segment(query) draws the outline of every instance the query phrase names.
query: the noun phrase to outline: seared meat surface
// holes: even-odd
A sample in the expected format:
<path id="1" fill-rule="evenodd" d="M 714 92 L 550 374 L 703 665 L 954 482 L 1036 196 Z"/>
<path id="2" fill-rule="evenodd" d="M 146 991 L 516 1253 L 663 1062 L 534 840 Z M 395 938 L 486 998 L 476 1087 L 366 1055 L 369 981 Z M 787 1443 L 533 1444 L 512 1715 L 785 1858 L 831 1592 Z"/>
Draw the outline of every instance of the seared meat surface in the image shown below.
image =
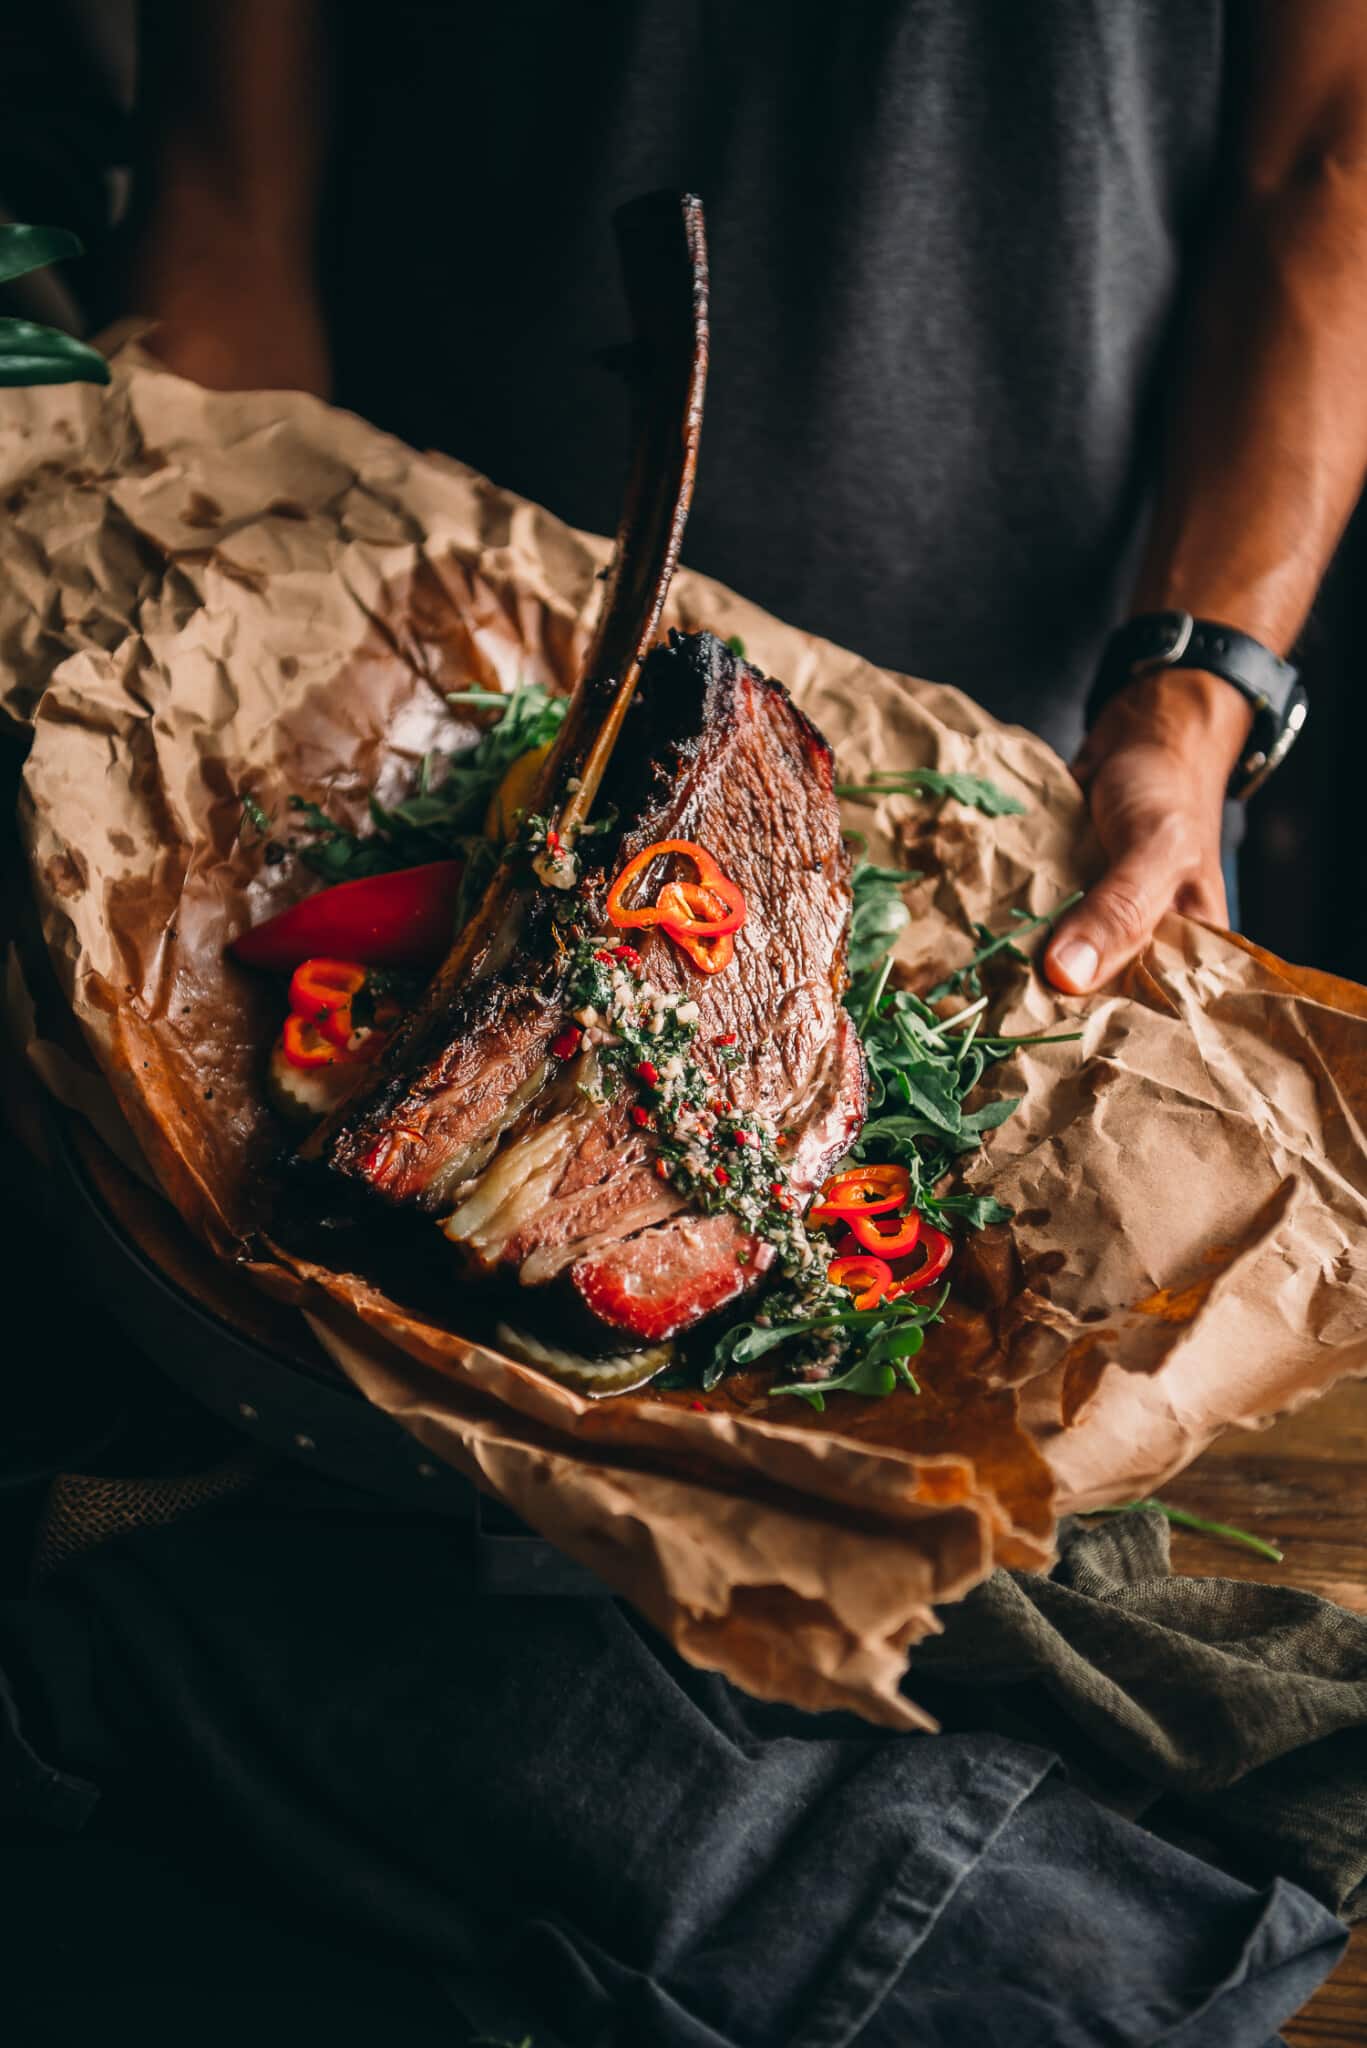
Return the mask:
<path id="1" fill-rule="evenodd" d="M 732 1214 L 703 1214 L 656 1172 L 652 1135 L 631 1120 L 632 1097 L 596 1102 L 581 1092 L 582 1062 L 557 1060 L 550 1048 L 567 1021 L 565 956 L 551 891 L 538 891 L 509 955 L 472 985 L 448 989 L 441 979 L 393 1047 L 387 1071 L 326 1141 L 329 1165 L 393 1203 L 409 1203 L 440 1218 L 470 1270 L 520 1288 L 519 1314 L 547 1316 L 579 1342 L 644 1343 L 673 1336 L 755 1286 L 772 1253 Z M 709 635 L 676 636 L 650 656 L 599 807 L 616 806 L 620 825 L 606 839 L 585 841 L 584 920 L 591 931 L 609 932 L 602 904 L 610 876 L 642 849 L 662 839 L 688 839 L 708 849 L 745 893 L 747 912 L 730 968 L 700 974 L 659 928 L 630 932 L 649 984 L 698 1003 L 695 1057 L 740 1112 L 764 1115 L 786 1134 L 785 1165 L 794 1193 L 806 1197 L 848 1147 L 865 1111 L 862 1053 L 841 999 L 850 898 L 848 856 L 840 835 L 830 749 L 782 689 Z M 716 1045 L 734 1033 L 725 1066 Z"/>

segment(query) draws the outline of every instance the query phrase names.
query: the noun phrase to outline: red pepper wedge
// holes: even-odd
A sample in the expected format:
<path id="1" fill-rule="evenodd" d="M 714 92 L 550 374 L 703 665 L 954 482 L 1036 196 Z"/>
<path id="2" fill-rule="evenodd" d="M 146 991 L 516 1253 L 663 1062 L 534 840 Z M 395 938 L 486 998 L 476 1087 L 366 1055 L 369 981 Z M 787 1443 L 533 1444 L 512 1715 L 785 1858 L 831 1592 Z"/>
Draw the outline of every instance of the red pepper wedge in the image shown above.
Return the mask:
<path id="1" fill-rule="evenodd" d="M 353 961 L 314 957 L 302 962 L 295 970 L 291 979 L 288 998 L 290 1010 L 315 1024 L 323 1037 L 340 1049 L 347 1049 L 355 1030 L 352 1013 L 352 1000 L 364 987 L 368 977 L 366 967 Z"/>
<path id="2" fill-rule="evenodd" d="M 286 1018 L 283 1026 L 281 1044 L 284 1057 L 292 1067 L 306 1071 L 328 1066 L 338 1061 L 340 1055 L 337 1047 L 324 1038 L 311 1020 L 292 1012 Z"/>
<path id="3" fill-rule="evenodd" d="M 314 956 L 348 958 L 370 966 L 421 967 L 437 964 L 451 946 L 456 900 L 465 863 L 454 858 L 334 885 L 306 898 L 237 936 L 229 948 L 236 959 L 248 966 L 286 973 Z"/>
<path id="4" fill-rule="evenodd" d="M 849 1289 L 854 1295 L 855 1310 L 869 1310 L 887 1295 L 893 1283 L 892 1270 L 882 1258 L 860 1253 L 854 1256 L 835 1258 L 828 1267 L 827 1277 L 832 1285 Z"/>
<path id="5" fill-rule="evenodd" d="M 819 1200 L 809 1213 L 808 1222 L 819 1225 L 850 1222 L 855 1217 L 889 1214 L 909 1198 L 911 1191 L 910 1174 L 906 1168 L 893 1164 L 875 1164 L 849 1168 L 829 1179 L 822 1188 Z"/>

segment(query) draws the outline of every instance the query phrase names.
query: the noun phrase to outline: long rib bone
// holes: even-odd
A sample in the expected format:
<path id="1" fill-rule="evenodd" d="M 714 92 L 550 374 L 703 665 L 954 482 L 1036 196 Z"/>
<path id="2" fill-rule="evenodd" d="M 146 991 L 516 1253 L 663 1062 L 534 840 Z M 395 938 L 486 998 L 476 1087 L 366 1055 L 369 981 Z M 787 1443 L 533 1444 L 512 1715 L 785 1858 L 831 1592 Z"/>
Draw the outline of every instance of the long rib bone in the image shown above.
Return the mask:
<path id="1" fill-rule="evenodd" d="M 678 558 L 695 476 L 708 357 L 708 279 L 703 209 L 698 197 L 661 192 L 632 201 L 614 220 L 634 335 L 627 359 L 634 400 L 633 453 L 602 614 L 558 737 L 528 808 L 548 817 L 569 851 L 589 814 L 636 687 L 640 665 L 655 636 Z M 523 864 L 504 858 L 423 999 L 408 1016 L 377 1073 L 305 1142 L 301 1157 L 326 1157 L 334 1131 L 354 1120 L 451 989 L 484 974 L 515 945 L 531 889 Z"/>

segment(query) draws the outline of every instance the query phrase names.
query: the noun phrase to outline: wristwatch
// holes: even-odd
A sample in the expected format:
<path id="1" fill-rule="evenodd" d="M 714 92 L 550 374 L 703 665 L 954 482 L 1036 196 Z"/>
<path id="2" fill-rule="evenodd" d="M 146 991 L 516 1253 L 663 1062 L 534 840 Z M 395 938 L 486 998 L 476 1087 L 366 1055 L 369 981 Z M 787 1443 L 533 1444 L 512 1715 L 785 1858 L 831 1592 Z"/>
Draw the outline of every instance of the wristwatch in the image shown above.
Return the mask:
<path id="1" fill-rule="evenodd" d="M 1195 618 L 1186 611 L 1164 611 L 1133 617 L 1110 636 L 1086 709 L 1089 729 L 1109 701 L 1135 677 L 1157 668 L 1190 669 L 1216 674 L 1237 689 L 1253 707 L 1254 717 L 1247 748 L 1234 770 L 1229 785 L 1229 796 L 1246 799 L 1283 761 L 1305 723 L 1309 703 L 1296 667 L 1253 637 L 1223 623 Z"/>

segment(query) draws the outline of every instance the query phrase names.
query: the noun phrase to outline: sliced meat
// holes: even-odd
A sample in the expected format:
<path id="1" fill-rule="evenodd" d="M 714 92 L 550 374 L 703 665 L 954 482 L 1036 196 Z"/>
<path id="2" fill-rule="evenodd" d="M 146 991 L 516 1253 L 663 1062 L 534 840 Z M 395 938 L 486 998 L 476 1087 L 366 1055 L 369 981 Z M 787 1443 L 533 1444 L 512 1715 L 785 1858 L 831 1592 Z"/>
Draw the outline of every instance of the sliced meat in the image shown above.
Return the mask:
<path id="1" fill-rule="evenodd" d="M 579 1336 L 617 1345 L 671 1337 L 754 1287 L 771 1255 L 730 1214 L 702 1215 L 656 1173 L 651 1135 L 634 1127 L 625 1102 L 591 1103 L 549 1048 L 566 1021 L 565 971 L 548 900 L 540 893 L 508 958 L 474 986 L 449 991 L 441 984 L 392 1049 L 389 1069 L 328 1140 L 329 1164 L 386 1199 L 447 1217 L 444 1227 L 473 1271 L 520 1287 L 519 1313 L 571 1313 Z M 649 982 L 697 1001 L 701 1019 L 694 1054 L 740 1111 L 764 1114 L 788 1134 L 787 1171 L 797 1192 L 809 1193 L 846 1149 L 864 1114 L 864 1072 L 857 1037 L 841 1003 L 850 897 L 848 857 L 841 838 L 829 747 L 782 690 L 708 634 L 674 637 L 651 655 L 601 803 L 617 805 L 622 827 L 584 883 L 590 926 L 607 930 L 601 907 L 608 877 L 642 848 L 669 837 L 705 845 L 746 893 L 747 915 L 730 969 L 702 976 L 658 929 L 634 933 Z M 733 1033 L 738 1063 L 724 1072 L 715 1041 Z"/>

